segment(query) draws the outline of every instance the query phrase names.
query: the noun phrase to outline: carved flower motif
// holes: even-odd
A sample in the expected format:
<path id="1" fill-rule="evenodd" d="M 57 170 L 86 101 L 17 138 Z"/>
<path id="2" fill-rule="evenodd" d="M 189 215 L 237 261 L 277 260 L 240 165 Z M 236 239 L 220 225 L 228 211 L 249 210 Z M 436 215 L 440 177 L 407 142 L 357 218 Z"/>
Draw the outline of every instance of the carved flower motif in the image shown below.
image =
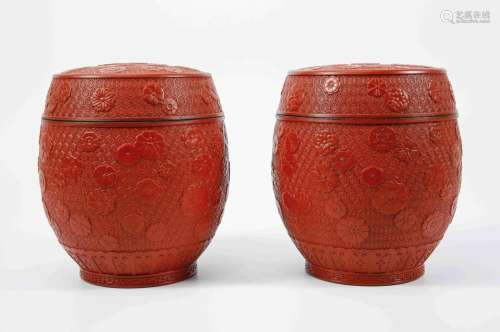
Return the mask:
<path id="1" fill-rule="evenodd" d="M 91 224 L 88 218 L 88 217 L 85 216 L 81 214 L 74 214 L 76 215 L 71 215 L 70 220 L 70 227 L 74 234 L 78 235 L 79 236 L 87 236 L 91 234 L 92 229 Z"/>
<path id="2" fill-rule="evenodd" d="M 403 89 L 397 88 L 392 88 L 387 90 L 385 96 L 385 105 L 392 111 L 397 113 L 402 112 L 408 108 L 409 104 L 409 97 L 407 93 Z"/>
<path id="3" fill-rule="evenodd" d="M 293 154 L 297 152 L 300 146 L 300 141 L 298 135 L 292 132 L 293 133 L 288 133 L 284 134 L 282 139 L 283 141 L 284 152 L 288 155 Z"/>
<path id="4" fill-rule="evenodd" d="M 418 224 L 421 218 L 421 217 L 417 210 L 409 208 L 410 209 L 404 209 L 398 213 L 394 219 L 394 223 L 395 227 L 402 231 L 409 231 L 414 229 Z"/>
<path id="5" fill-rule="evenodd" d="M 126 143 L 118 147 L 116 157 L 119 163 L 120 163 L 127 166 L 133 165 L 139 160 L 139 156 L 140 156 L 134 144 Z"/>
<path id="6" fill-rule="evenodd" d="M 314 178 L 314 182 L 320 187 L 318 187 L 321 192 L 326 193 L 330 192 L 338 186 L 340 182 L 339 178 L 336 172 L 333 172 L 331 168 L 328 163 L 324 162 L 318 165 L 311 173 Z"/>
<path id="7" fill-rule="evenodd" d="M 372 197 L 372 206 L 379 212 L 385 215 L 392 215 L 397 213 L 403 209 L 408 204 L 409 198 L 409 191 L 407 187 L 403 184 L 396 182 L 388 182 L 379 187 Z"/>
<path id="8" fill-rule="evenodd" d="M 332 94 L 337 92 L 338 91 L 340 86 L 340 82 L 338 78 L 334 76 L 332 76 L 324 80 L 323 87 L 324 91 L 328 94 Z"/>
<path id="9" fill-rule="evenodd" d="M 109 89 L 105 88 L 98 88 L 91 97 L 91 107 L 93 111 L 100 113 L 106 113 L 110 111 L 115 105 L 115 97 L 113 93 Z"/>
<path id="10" fill-rule="evenodd" d="M 370 135 L 369 142 L 372 149 L 378 152 L 386 152 L 390 151 L 394 149 L 397 143 L 397 139 L 396 134 L 393 130 L 387 127 L 378 127 L 373 129 Z"/>
<path id="11" fill-rule="evenodd" d="M 342 172 L 351 169 L 355 164 L 355 160 L 352 152 L 348 150 L 342 150 L 344 151 L 339 151 L 333 156 L 332 161 L 332 167 L 337 170 Z"/>
<path id="12" fill-rule="evenodd" d="M 349 246 L 355 246 L 359 245 L 365 241 L 368 237 L 369 233 L 369 228 L 365 221 L 361 219 L 352 217 L 348 217 L 337 221 L 336 230 L 338 235 L 345 244 Z"/>
<path id="13" fill-rule="evenodd" d="M 175 164 L 168 160 L 163 161 L 165 162 L 160 163 L 157 169 L 157 172 L 160 177 L 164 179 L 169 179 L 171 176 L 175 171 Z"/>
<path id="14" fill-rule="evenodd" d="M 94 173 L 94 177 L 97 183 L 102 186 L 105 187 L 112 187 L 116 182 L 118 178 L 117 174 L 115 170 L 112 166 L 106 165 L 100 165 L 95 168 Z"/>
<path id="15" fill-rule="evenodd" d="M 81 162 L 76 159 L 76 158 L 72 156 L 67 156 L 62 162 L 62 172 L 66 180 L 73 181 L 75 181 L 82 173 L 82 166 Z"/>
<path id="16" fill-rule="evenodd" d="M 97 150 L 100 146 L 101 144 L 101 140 L 100 138 L 95 132 L 87 131 L 79 139 L 77 144 L 80 150 L 84 152 L 93 152 Z"/>
<path id="17" fill-rule="evenodd" d="M 374 77 L 369 80 L 367 84 L 367 88 L 368 92 L 369 95 L 375 97 L 380 97 L 385 94 L 386 89 L 386 85 L 384 80 L 380 78 L 376 77 Z"/>
<path id="18" fill-rule="evenodd" d="M 412 161 L 415 161 L 420 155 L 417 144 L 408 139 L 405 139 L 402 143 L 398 145 L 395 151 L 395 154 L 396 158 L 403 162 L 408 163 Z"/>
<path id="19" fill-rule="evenodd" d="M 68 83 L 63 81 L 58 84 L 54 84 L 51 88 L 46 102 L 46 107 L 48 108 L 48 112 L 51 113 L 59 106 L 64 105 L 71 96 L 71 88 Z"/>
<path id="20" fill-rule="evenodd" d="M 115 194 L 111 191 L 97 189 L 86 193 L 86 199 L 89 209 L 97 214 L 102 215 L 109 215 L 115 208 L 115 201 L 116 197 Z"/>
<path id="21" fill-rule="evenodd" d="M 326 130 L 322 130 L 324 131 L 317 132 L 314 136 L 314 147 L 322 154 L 330 154 L 334 152 L 337 148 L 338 141 L 334 134 L 333 133 Z"/>
<path id="22" fill-rule="evenodd" d="M 175 114 L 177 110 L 178 106 L 176 100 L 170 97 L 168 99 L 167 97 L 164 104 L 167 112 L 167 113 L 171 114 Z"/>
<path id="23" fill-rule="evenodd" d="M 440 85 L 438 81 L 432 80 L 429 84 L 427 90 L 430 97 L 434 103 L 439 103 L 441 100 L 441 92 Z"/>
<path id="24" fill-rule="evenodd" d="M 162 135 L 155 131 L 144 131 L 136 137 L 135 147 L 137 151 L 143 158 L 153 160 L 158 159 L 165 149 L 166 145 Z"/>
<path id="25" fill-rule="evenodd" d="M 197 128 L 190 128 L 183 134 L 182 138 L 184 142 L 185 145 L 190 148 L 200 147 L 204 142 L 204 139 L 201 130 Z"/>
<path id="26" fill-rule="evenodd" d="M 164 100 L 164 91 L 161 86 L 157 83 L 151 83 L 146 85 L 143 89 L 143 97 L 146 102 L 154 106 L 159 104 L 163 104 Z"/>
<path id="27" fill-rule="evenodd" d="M 446 215 L 440 212 L 435 212 L 428 217 L 425 221 L 422 226 L 422 233 L 424 237 L 429 238 L 439 238 L 445 230 L 449 219 Z"/>
<path id="28" fill-rule="evenodd" d="M 143 234 L 145 230 L 146 220 L 144 217 L 138 214 L 132 213 L 134 214 L 131 214 L 127 215 L 120 219 L 120 223 L 123 229 L 129 234 L 134 236 L 138 236 Z"/>
<path id="29" fill-rule="evenodd" d="M 150 203 L 155 201 L 161 195 L 162 191 L 161 186 L 151 179 L 147 178 L 142 180 L 137 183 L 134 192 L 136 197 L 140 199 L 143 203 Z"/>
<path id="30" fill-rule="evenodd" d="M 299 88 L 297 89 L 293 89 L 289 96 L 287 100 L 286 105 L 288 111 L 293 112 L 297 111 L 304 101 L 305 93 L 303 89 Z"/>
<path id="31" fill-rule="evenodd" d="M 384 173 L 382 169 L 377 167 L 371 166 L 368 167 L 362 170 L 361 175 L 363 181 L 367 184 L 371 186 L 376 186 L 382 184 L 384 181 Z"/>
<path id="32" fill-rule="evenodd" d="M 325 198 L 324 205 L 324 210 L 327 216 L 331 218 L 338 219 L 343 218 L 347 213 L 347 208 L 343 201 L 342 200 L 337 194 L 333 193 L 329 193 L 323 198 Z"/>

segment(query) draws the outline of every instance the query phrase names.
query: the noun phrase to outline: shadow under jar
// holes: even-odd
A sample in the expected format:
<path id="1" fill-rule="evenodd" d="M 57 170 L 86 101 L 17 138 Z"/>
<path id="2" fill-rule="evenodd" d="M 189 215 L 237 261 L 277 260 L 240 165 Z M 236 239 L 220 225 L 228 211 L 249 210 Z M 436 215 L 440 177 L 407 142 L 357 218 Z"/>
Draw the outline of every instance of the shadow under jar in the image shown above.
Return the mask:
<path id="1" fill-rule="evenodd" d="M 90 283 L 112 287 L 145 287 L 173 283 L 193 276 L 196 272 L 196 261 L 212 239 L 221 218 L 226 198 L 229 174 L 223 113 L 210 75 L 190 68 L 148 64 L 111 64 L 70 70 L 54 76 L 48 95 L 40 133 L 39 171 L 43 203 L 47 217 L 61 244 L 81 268 L 81 277 Z"/>
<path id="2" fill-rule="evenodd" d="M 461 177 L 461 143 L 453 93 L 445 71 L 437 68 L 407 65 L 353 64 L 306 68 L 290 72 L 284 85 L 275 128 L 273 160 L 273 176 L 275 193 L 281 215 L 290 236 L 306 260 L 306 271 L 315 277 L 333 282 L 357 285 L 386 285 L 402 283 L 417 279 L 424 274 L 424 263 L 442 238 L 455 212 Z"/>

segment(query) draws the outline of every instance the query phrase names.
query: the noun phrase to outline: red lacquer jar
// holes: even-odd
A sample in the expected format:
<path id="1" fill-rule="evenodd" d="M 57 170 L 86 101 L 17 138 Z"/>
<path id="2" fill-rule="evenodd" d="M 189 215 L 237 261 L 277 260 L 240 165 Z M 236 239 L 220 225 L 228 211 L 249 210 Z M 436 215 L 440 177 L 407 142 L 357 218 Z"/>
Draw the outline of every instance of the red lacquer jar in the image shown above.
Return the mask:
<path id="1" fill-rule="evenodd" d="M 306 68 L 290 72 L 283 87 L 274 138 L 273 173 L 275 192 L 281 215 L 290 236 L 306 260 L 306 269 L 313 276 L 333 282 L 363 285 L 382 285 L 402 283 L 419 278 L 424 272 L 424 263 L 442 238 L 454 215 L 461 178 L 461 144 L 453 93 L 445 71 L 437 68 L 406 65 L 354 64 Z"/>
<path id="2" fill-rule="evenodd" d="M 210 242 L 220 221 L 226 197 L 229 173 L 225 132 L 221 107 L 210 75 L 190 68 L 148 64 L 111 64 L 70 70 L 54 76 L 48 95 L 40 133 L 39 171 L 43 202 L 48 220 L 63 247 L 81 268 L 81 277 L 88 282 L 108 287 L 142 287 L 169 284 L 195 275 L 197 259 Z"/>

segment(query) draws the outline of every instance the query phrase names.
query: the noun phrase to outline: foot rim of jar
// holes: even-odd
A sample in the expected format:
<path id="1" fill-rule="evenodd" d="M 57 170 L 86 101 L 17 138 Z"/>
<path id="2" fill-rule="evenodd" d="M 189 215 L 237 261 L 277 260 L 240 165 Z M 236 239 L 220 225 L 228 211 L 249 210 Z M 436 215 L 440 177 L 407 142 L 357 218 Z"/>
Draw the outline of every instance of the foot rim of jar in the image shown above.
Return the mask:
<path id="1" fill-rule="evenodd" d="M 364 273 L 339 271 L 326 268 L 306 262 L 306 272 L 313 277 L 326 281 L 340 284 L 362 286 L 383 286 L 400 284 L 413 281 L 421 277 L 425 272 L 424 264 L 408 270 L 380 273 Z"/>
<path id="2" fill-rule="evenodd" d="M 185 268 L 153 274 L 141 275 L 118 275 L 106 274 L 80 269 L 80 277 L 85 281 L 92 284 L 105 287 L 116 288 L 140 288 L 160 286 L 171 284 L 185 280 L 196 275 L 197 271 L 196 262 Z"/>

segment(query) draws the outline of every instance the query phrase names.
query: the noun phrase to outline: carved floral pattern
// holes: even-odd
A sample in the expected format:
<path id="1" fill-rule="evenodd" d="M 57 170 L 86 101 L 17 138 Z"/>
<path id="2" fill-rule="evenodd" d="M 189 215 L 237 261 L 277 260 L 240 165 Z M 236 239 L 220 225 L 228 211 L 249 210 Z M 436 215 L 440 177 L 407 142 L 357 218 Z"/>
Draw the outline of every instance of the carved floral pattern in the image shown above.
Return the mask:
<path id="1" fill-rule="evenodd" d="M 86 131 L 80 138 L 77 144 L 78 144 L 79 150 L 83 151 L 84 152 L 94 152 L 100 147 L 101 143 L 101 139 L 96 133 L 91 131 Z"/>
<path id="2" fill-rule="evenodd" d="M 386 84 L 384 80 L 376 77 L 369 79 L 367 85 L 368 94 L 371 96 L 376 97 L 380 97 L 385 94 L 386 88 Z"/>
<path id="3" fill-rule="evenodd" d="M 327 94 L 331 94 L 335 93 L 339 90 L 340 84 L 340 82 L 338 78 L 334 76 L 332 76 L 324 80 L 323 86 L 324 90 Z"/>
<path id="4" fill-rule="evenodd" d="M 105 88 L 98 88 L 91 97 L 91 107 L 93 111 L 100 113 L 106 113 L 110 111 L 114 107 L 116 102 L 114 94 L 109 89 Z"/>
<path id="5" fill-rule="evenodd" d="M 336 225 L 336 229 L 337 233 L 341 239 L 346 245 L 351 246 L 355 246 L 360 244 L 365 241 L 368 237 L 369 233 L 369 228 L 365 221 L 361 219 L 352 217 L 348 217 L 338 221 Z"/>
<path id="6" fill-rule="evenodd" d="M 409 193 L 408 189 L 404 184 L 396 182 L 388 182 L 380 186 L 373 195 L 372 200 L 372 206 L 379 212 L 386 215 L 390 215 L 395 214 L 405 208 L 408 202 L 409 198 Z"/>
<path id="7" fill-rule="evenodd" d="M 393 112 L 399 113 L 404 111 L 408 108 L 409 104 L 409 97 L 407 93 L 403 89 L 397 88 L 391 88 L 386 91 L 385 96 L 385 105 Z"/>
<path id="8" fill-rule="evenodd" d="M 143 90 L 143 97 L 146 102 L 153 106 L 164 103 L 164 91 L 162 87 L 157 83 L 150 83 L 145 86 Z"/>
<path id="9" fill-rule="evenodd" d="M 395 132 L 391 128 L 385 127 L 377 127 L 371 131 L 369 139 L 370 146 L 377 152 L 388 152 L 394 149 L 397 143 L 397 138 Z"/>

